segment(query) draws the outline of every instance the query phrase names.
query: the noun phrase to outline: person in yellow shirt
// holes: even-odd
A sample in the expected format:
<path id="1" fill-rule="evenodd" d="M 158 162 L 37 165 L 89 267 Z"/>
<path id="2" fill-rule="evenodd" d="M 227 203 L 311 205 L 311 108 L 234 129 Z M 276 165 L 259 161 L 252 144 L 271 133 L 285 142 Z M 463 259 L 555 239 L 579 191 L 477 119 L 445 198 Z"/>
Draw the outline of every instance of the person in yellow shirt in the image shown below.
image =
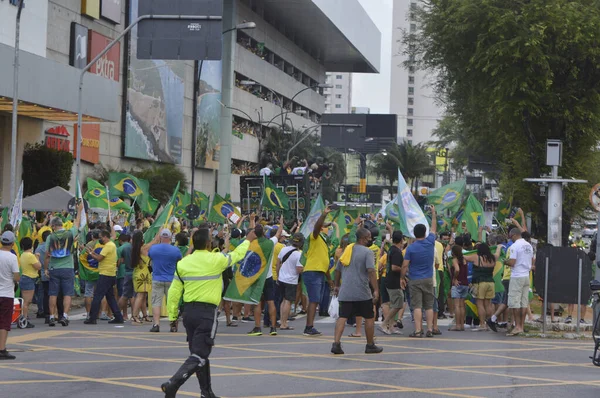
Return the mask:
<path id="1" fill-rule="evenodd" d="M 35 284 L 41 265 L 37 257 L 33 253 L 33 242 L 31 238 L 25 236 L 20 242 L 22 253 L 19 260 L 20 265 L 21 277 L 19 283 L 23 300 L 23 305 L 22 314 L 27 319 L 29 306 L 32 301 L 35 290 Z M 29 322 L 27 324 L 27 328 L 32 328 L 35 326 Z"/>
<path id="2" fill-rule="evenodd" d="M 104 297 L 106 297 L 107 302 L 115 318 L 109 321 L 110 324 L 123 324 L 124 320 L 114 295 L 114 287 L 116 284 L 117 260 L 117 247 L 111 239 L 111 232 L 103 229 L 100 233 L 100 241 L 104 246 L 99 254 L 97 254 L 87 248 L 85 249 L 91 257 L 98 261 L 98 272 L 99 274 L 88 319 L 83 324 L 96 324 L 101 303 Z"/>
<path id="3" fill-rule="evenodd" d="M 333 282 L 329 272 L 329 265 L 330 259 L 329 254 L 329 250 L 326 238 L 321 233 L 327 215 L 331 212 L 331 208 L 327 206 L 315 224 L 312 232 L 309 236 L 308 249 L 302 257 L 304 268 L 302 276 L 308 294 L 309 302 L 304 333 L 305 336 L 321 336 L 320 332 L 314 328 L 314 322 L 317 306 L 321 302 L 322 296 L 323 285 L 326 279 L 333 290 Z"/>

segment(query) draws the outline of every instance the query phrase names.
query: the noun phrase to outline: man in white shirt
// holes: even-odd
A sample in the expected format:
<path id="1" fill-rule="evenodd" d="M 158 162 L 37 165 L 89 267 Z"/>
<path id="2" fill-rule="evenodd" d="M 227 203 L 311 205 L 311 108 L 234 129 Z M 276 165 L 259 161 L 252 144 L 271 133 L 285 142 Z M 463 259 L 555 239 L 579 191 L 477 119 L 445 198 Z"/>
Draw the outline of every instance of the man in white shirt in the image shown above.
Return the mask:
<path id="1" fill-rule="evenodd" d="M 11 252 L 15 239 L 15 235 L 10 231 L 6 231 L 1 235 L 0 240 L 1 244 L 0 249 L 0 360 L 14 360 L 15 356 L 9 353 L 6 349 L 6 345 L 8 333 L 11 329 L 12 318 L 14 305 L 14 283 L 20 281 L 19 265 L 16 255 Z"/>
<path id="2" fill-rule="evenodd" d="M 524 332 L 524 321 L 529 303 L 529 289 L 530 283 L 529 274 L 534 266 L 534 254 L 532 246 L 521 237 L 521 231 L 514 227 L 509 233 L 509 238 L 515 241 L 510 248 L 510 254 L 509 258 L 506 262 L 511 269 L 511 275 L 509 284 L 508 303 L 508 307 L 512 310 L 516 326 L 509 335 L 513 336 Z"/>
<path id="3" fill-rule="evenodd" d="M 269 176 L 273 173 L 272 169 L 273 167 L 271 163 L 269 163 L 266 167 L 261 169 L 259 172 L 260 176 Z"/>
<path id="4" fill-rule="evenodd" d="M 289 327 L 288 322 L 289 315 L 291 308 L 291 302 L 295 301 L 299 276 L 303 269 L 300 260 L 304 243 L 304 236 L 300 233 L 295 233 L 292 239 L 291 245 L 282 249 L 278 257 L 277 267 L 278 283 L 280 291 L 280 296 L 283 298 L 280 309 L 281 315 L 281 325 L 280 330 L 292 330 L 295 328 Z"/>

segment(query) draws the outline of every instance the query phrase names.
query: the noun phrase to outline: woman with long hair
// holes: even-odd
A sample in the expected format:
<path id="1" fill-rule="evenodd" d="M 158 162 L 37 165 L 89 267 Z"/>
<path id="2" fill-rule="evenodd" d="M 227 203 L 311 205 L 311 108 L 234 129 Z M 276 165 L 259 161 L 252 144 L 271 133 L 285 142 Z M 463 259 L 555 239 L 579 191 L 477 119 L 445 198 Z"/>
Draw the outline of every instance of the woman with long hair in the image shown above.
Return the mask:
<path id="1" fill-rule="evenodd" d="M 496 263 L 496 258 L 500 255 L 501 246 L 499 246 L 496 255 L 492 254 L 489 246 L 484 243 L 480 243 L 477 247 L 477 252 L 470 255 L 464 256 L 465 260 L 473 263 L 473 270 L 472 283 L 474 287 L 474 296 L 476 299 L 478 314 L 480 321 L 480 329 L 485 331 L 488 330 L 487 319 L 491 317 L 495 311 L 491 301 L 495 295 L 495 285 L 493 277 L 493 273 Z"/>
<path id="2" fill-rule="evenodd" d="M 143 315 L 143 321 L 151 322 L 147 315 L 147 306 L 146 304 L 148 292 L 151 288 L 151 284 L 152 282 L 150 272 L 148 268 L 149 258 L 142 254 L 142 246 L 144 245 L 143 232 L 139 230 L 133 232 L 132 241 L 131 263 L 134 268 L 133 279 L 134 290 L 136 294 L 132 314 L 132 325 L 136 325 L 138 326 L 143 324 L 142 319 L 139 318 L 140 308 Z"/>
<path id="3" fill-rule="evenodd" d="M 452 278 L 451 297 L 453 299 L 455 315 L 455 326 L 451 327 L 448 331 L 464 331 L 464 326 L 466 319 L 465 299 L 468 297 L 468 266 L 462 251 L 463 250 L 462 246 L 454 245 L 451 250 L 452 254 L 452 265 L 450 272 Z"/>

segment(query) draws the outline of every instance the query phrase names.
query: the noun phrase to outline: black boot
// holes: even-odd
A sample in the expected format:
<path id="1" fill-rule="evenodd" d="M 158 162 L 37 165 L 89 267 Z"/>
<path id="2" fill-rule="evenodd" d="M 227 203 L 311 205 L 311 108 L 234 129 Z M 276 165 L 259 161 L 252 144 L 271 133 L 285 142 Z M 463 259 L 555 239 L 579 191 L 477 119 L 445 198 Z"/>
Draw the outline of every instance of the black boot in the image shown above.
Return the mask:
<path id="1" fill-rule="evenodd" d="M 161 389 L 165 394 L 165 398 L 175 398 L 178 390 L 198 369 L 200 365 L 200 360 L 196 357 L 190 356 L 173 376 L 166 382 L 161 385 Z"/>
<path id="2" fill-rule="evenodd" d="M 201 367 L 197 370 L 196 375 L 198 379 L 201 391 L 201 398 L 221 398 L 216 396 L 212 390 L 211 384 L 210 367 L 210 363 L 207 358 L 205 365 Z"/>

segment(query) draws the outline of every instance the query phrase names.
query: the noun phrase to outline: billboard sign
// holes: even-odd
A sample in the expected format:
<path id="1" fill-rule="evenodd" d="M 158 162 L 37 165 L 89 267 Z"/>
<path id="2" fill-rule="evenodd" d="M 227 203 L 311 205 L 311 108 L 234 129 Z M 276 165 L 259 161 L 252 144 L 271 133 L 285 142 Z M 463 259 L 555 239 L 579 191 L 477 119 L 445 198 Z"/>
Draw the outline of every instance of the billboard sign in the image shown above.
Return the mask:
<path id="1" fill-rule="evenodd" d="M 90 17 L 94 19 L 99 19 L 100 17 L 100 0 L 81 0 L 81 14 Z"/>
<path id="2" fill-rule="evenodd" d="M 100 12 L 100 16 L 105 19 L 110 21 L 116 24 L 120 24 L 121 20 L 121 16 L 122 0 L 101 0 Z"/>
<path id="3" fill-rule="evenodd" d="M 81 160 L 95 165 L 95 164 L 99 163 L 100 132 L 100 124 L 82 124 L 82 137 L 81 156 Z M 76 143 L 78 139 L 78 127 L 76 123 L 74 126 L 74 139 Z M 77 157 L 77 145 L 74 145 L 74 157 Z"/>
<path id="4" fill-rule="evenodd" d="M 117 43 L 90 68 L 90 72 L 112 80 L 119 81 L 120 65 L 120 43 Z M 112 40 L 109 38 L 94 31 L 90 31 L 89 38 L 89 52 L 88 63 L 107 47 Z"/>
<path id="5" fill-rule="evenodd" d="M 71 24 L 70 39 L 70 43 L 69 64 L 79 69 L 83 69 L 88 63 L 88 54 L 87 50 L 88 46 L 88 28 L 78 23 L 72 22 Z"/>
<path id="6" fill-rule="evenodd" d="M 133 27 L 130 34 L 130 49 L 127 79 L 126 106 L 124 141 L 124 156 L 131 158 L 177 164 L 181 164 L 182 156 L 182 136 L 184 128 L 185 77 L 186 65 L 183 61 L 143 60 L 136 58 L 138 27 Z M 129 20 L 132 21 L 138 18 L 138 4 L 140 0 L 130 0 L 129 5 Z"/>
<path id="7" fill-rule="evenodd" d="M 136 53 L 138 59 L 183 60 L 220 60 L 222 49 L 222 33 L 223 29 L 221 20 L 206 20 L 202 21 L 180 20 L 144 20 L 139 23 L 137 35 L 137 46 Z M 137 15 L 199 15 L 217 17 L 223 17 L 223 0 L 140 0 Z M 132 1 L 133 4 L 139 1 Z"/>
<path id="8" fill-rule="evenodd" d="M 204 61 L 199 63 L 199 86 L 196 111 L 197 122 L 196 125 L 196 167 L 214 169 L 218 169 L 219 165 L 220 141 L 221 109 L 221 100 L 222 66 L 221 61 Z"/>

